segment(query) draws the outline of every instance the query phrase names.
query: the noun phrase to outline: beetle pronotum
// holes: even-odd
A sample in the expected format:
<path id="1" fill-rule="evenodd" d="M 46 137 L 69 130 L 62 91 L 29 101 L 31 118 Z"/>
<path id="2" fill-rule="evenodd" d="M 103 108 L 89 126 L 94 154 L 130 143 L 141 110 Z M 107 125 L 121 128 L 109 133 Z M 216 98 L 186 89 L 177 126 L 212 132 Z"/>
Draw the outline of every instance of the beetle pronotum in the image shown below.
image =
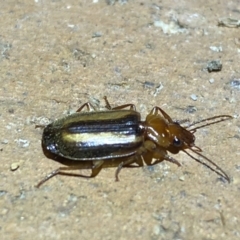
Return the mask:
<path id="1" fill-rule="evenodd" d="M 42 145 L 44 149 L 57 156 L 76 161 L 76 165 L 65 167 L 60 167 L 49 174 L 41 181 L 37 184 L 37 188 L 55 175 L 83 176 L 81 175 L 68 172 L 70 170 L 74 170 L 79 169 L 78 163 L 85 161 L 92 161 L 92 170 L 99 172 L 104 162 L 109 160 L 116 159 L 121 160 L 115 173 L 115 177 L 117 182 L 119 173 L 124 166 L 129 166 L 135 162 L 141 167 L 144 162 L 149 165 L 157 164 L 165 159 L 180 166 L 180 163 L 174 158 L 168 155 L 168 152 L 175 154 L 182 150 L 193 159 L 205 165 L 228 181 L 230 181 L 229 176 L 216 164 L 213 161 L 201 154 L 202 150 L 194 144 L 195 140 L 194 134 L 197 129 L 233 118 L 229 115 L 219 115 L 196 122 L 186 127 L 181 126 L 179 122 L 173 121 L 169 115 L 159 107 L 154 107 L 147 116 L 145 121 L 141 121 L 140 113 L 136 111 L 135 105 L 128 104 L 112 108 L 109 103 L 106 97 L 104 97 L 108 111 L 99 111 L 89 112 L 94 107 L 89 103 L 85 103 L 78 109 L 76 113 L 55 121 L 44 128 L 42 140 Z M 208 164 L 191 155 L 187 150 L 191 151 L 205 160 Z M 86 107 L 88 112 L 80 112 Z M 92 173 L 91 178 L 97 174 Z M 195 125 L 205 122 L 200 126 Z M 210 163 L 213 167 L 209 166 Z"/>

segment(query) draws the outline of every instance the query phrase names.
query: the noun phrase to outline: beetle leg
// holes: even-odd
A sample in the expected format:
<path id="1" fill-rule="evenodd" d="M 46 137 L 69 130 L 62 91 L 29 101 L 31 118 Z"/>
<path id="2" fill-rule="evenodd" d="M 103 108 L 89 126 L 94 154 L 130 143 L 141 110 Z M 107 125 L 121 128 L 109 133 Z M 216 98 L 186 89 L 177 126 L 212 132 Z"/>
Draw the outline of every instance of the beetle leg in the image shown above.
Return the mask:
<path id="1" fill-rule="evenodd" d="M 136 106 L 133 104 L 126 104 L 124 105 L 123 105 L 112 108 L 112 110 L 118 110 L 126 108 L 128 108 L 129 106 L 130 110 L 136 111 Z"/>
<path id="2" fill-rule="evenodd" d="M 168 155 L 165 155 L 167 156 L 163 156 L 165 157 L 161 159 L 157 159 L 150 165 L 155 165 L 163 161 L 164 160 L 168 161 L 175 164 L 179 167 L 182 165 L 178 162 L 180 161 L 178 161 L 174 158 Z"/>
<path id="3" fill-rule="evenodd" d="M 94 168 L 98 168 L 102 166 L 104 162 L 103 160 L 100 160 L 96 161 L 92 161 L 93 167 Z"/>
<path id="4" fill-rule="evenodd" d="M 143 158 L 144 163 L 149 166 L 152 165 L 153 153 L 154 152 L 148 152 L 146 153 L 142 156 Z"/>
<path id="5" fill-rule="evenodd" d="M 156 145 L 151 141 L 148 141 L 148 140 L 144 142 L 143 146 L 140 147 L 134 156 L 125 161 L 124 161 L 119 164 L 117 169 L 115 173 L 115 177 L 116 181 L 120 181 L 119 180 L 118 176 L 120 172 L 123 167 L 131 164 L 135 162 L 139 163 L 138 162 L 140 157 L 144 154 L 148 152 L 151 152 L 155 150 L 156 149 Z"/>
<path id="6" fill-rule="evenodd" d="M 100 172 L 101 168 L 100 166 L 103 164 L 98 164 L 98 166 L 97 167 L 93 166 L 92 170 L 92 174 L 89 176 L 84 175 L 80 174 L 70 173 L 72 172 L 66 172 L 69 171 L 74 170 L 78 170 L 82 168 L 78 165 L 66 167 L 62 167 L 58 168 L 51 172 L 43 179 L 36 185 L 36 188 L 38 188 L 47 181 L 57 175 L 61 175 L 70 176 L 79 177 L 90 178 L 94 177 Z M 100 160 L 99 162 L 101 162 Z"/>
<path id="7" fill-rule="evenodd" d="M 75 112 L 81 112 L 83 109 L 84 108 L 86 107 L 88 112 L 92 111 L 96 111 L 96 108 L 89 102 L 85 103 Z M 46 127 L 46 125 L 35 125 L 35 128 L 42 128 Z"/>
<path id="8" fill-rule="evenodd" d="M 57 175 L 58 174 L 60 169 L 58 169 L 60 168 L 56 169 L 50 173 L 36 185 L 36 188 L 39 188 L 40 186 L 51 178 Z"/>
<path id="9" fill-rule="evenodd" d="M 85 103 L 75 112 L 81 112 L 83 109 L 84 108 L 86 107 L 88 112 L 93 111 L 97 111 L 95 107 L 89 102 Z M 35 125 L 35 128 L 42 128 L 46 127 L 46 125 Z"/>
<path id="10" fill-rule="evenodd" d="M 151 111 L 149 115 L 157 115 L 159 111 L 161 113 L 166 120 L 168 120 L 169 123 L 173 123 L 174 122 L 170 116 L 164 111 L 159 107 L 154 107 Z"/>
<path id="11" fill-rule="evenodd" d="M 126 108 L 128 108 L 129 106 L 130 110 L 136 111 L 136 106 L 133 104 L 127 104 L 115 107 L 112 108 L 106 96 L 104 96 L 104 99 L 106 103 L 106 108 L 110 110 L 118 110 Z"/>
<path id="12" fill-rule="evenodd" d="M 88 112 L 90 112 L 92 110 L 96 111 L 96 108 L 89 102 L 85 103 L 75 112 L 81 112 L 84 107 L 86 107 Z"/>
<path id="13" fill-rule="evenodd" d="M 92 165 L 92 170 L 95 169 L 99 169 L 100 167 L 100 170 L 104 162 L 103 160 L 99 160 L 97 161 L 92 161 L 93 167 Z"/>
<path id="14" fill-rule="evenodd" d="M 168 155 L 167 154 L 164 158 L 164 160 L 171 162 L 175 164 L 179 167 L 182 165 L 180 164 L 179 161 L 172 157 Z"/>
<path id="15" fill-rule="evenodd" d="M 145 141 L 142 147 L 140 147 L 136 153 L 136 155 L 127 160 L 120 163 L 115 173 L 115 177 L 116 181 L 120 181 L 119 180 L 118 176 L 122 168 L 127 165 L 131 164 L 137 161 L 139 157 L 143 155 L 143 158 L 146 164 L 149 165 L 154 165 L 164 160 L 171 162 L 179 166 L 181 166 L 181 164 L 175 159 L 167 154 L 166 151 L 160 149 L 151 141 L 147 141 L 149 140 Z M 156 159 L 152 164 L 151 162 L 152 158 L 156 158 Z"/>
<path id="16" fill-rule="evenodd" d="M 110 110 L 112 109 L 112 108 L 106 96 L 104 96 L 104 99 L 106 104 L 106 108 Z"/>
<path id="17" fill-rule="evenodd" d="M 119 181 L 119 180 L 118 176 L 122 168 L 127 165 L 134 163 L 136 161 L 135 157 L 136 159 L 136 156 L 134 156 L 128 159 L 129 160 L 124 161 L 119 164 L 115 173 L 115 180 L 118 181 Z"/>
<path id="18" fill-rule="evenodd" d="M 181 166 L 181 164 L 174 158 L 168 155 L 165 150 L 159 149 L 161 148 L 156 148 L 153 153 L 153 158 L 155 158 L 156 159 L 152 165 L 154 165 L 158 163 L 163 161 L 164 160 L 171 162 L 179 166 Z"/>
<path id="19" fill-rule="evenodd" d="M 136 111 L 136 106 L 133 104 L 126 104 L 124 105 L 123 105 L 112 108 L 112 110 L 118 110 L 126 108 L 128 108 L 129 106 L 130 110 Z"/>

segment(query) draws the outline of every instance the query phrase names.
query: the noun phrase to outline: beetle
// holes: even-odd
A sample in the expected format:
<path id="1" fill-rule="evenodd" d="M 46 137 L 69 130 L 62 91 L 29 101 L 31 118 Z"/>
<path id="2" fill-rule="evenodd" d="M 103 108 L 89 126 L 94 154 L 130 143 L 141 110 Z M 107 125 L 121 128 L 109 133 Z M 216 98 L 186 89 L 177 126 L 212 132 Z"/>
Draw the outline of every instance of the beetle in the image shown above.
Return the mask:
<path id="1" fill-rule="evenodd" d="M 201 154 L 202 150 L 195 145 L 195 138 L 194 134 L 197 129 L 233 118 L 229 115 L 220 115 L 198 121 L 191 124 L 186 127 L 181 126 L 181 122 L 175 121 L 163 110 L 158 107 L 154 107 L 146 117 L 145 121 L 141 121 L 141 117 L 134 104 L 127 104 L 112 108 L 105 96 L 104 98 L 106 105 L 107 111 L 98 111 L 88 102 L 84 104 L 74 113 L 51 123 L 44 128 L 42 138 L 42 146 L 47 152 L 74 162 L 73 166 L 64 167 L 60 167 L 49 174 L 35 186 L 40 187 L 44 182 L 57 175 L 82 176 L 82 175 L 70 173 L 67 171 L 79 169 L 79 162 L 90 161 L 92 170 L 99 172 L 104 162 L 115 159 L 119 160 L 120 162 L 115 173 L 115 180 L 119 180 L 118 176 L 121 170 L 125 166 L 130 166 L 135 163 L 142 167 L 144 162 L 148 165 L 153 165 L 161 162 L 164 160 L 171 162 L 179 166 L 182 166 L 177 160 L 168 154 L 168 152 L 175 154 L 182 150 L 193 159 L 205 165 L 229 182 L 230 178 L 218 165 L 208 158 Z M 187 150 L 191 151 L 205 160 L 208 164 L 191 155 Z M 87 112 L 82 112 L 83 108 L 87 108 Z M 195 125 L 206 122 L 200 126 Z M 91 178 L 97 174 L 92 173 Z"/>

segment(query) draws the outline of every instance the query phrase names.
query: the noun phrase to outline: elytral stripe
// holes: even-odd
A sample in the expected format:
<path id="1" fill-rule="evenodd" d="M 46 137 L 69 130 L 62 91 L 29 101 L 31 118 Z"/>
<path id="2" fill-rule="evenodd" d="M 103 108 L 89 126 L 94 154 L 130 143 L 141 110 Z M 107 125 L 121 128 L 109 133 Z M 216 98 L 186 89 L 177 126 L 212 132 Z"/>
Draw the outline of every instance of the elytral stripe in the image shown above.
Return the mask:
<path id="1" fill-rule="evenodd" d="M 72 134 L 67 133 L 63 133 L 62 135 L 63 141 L 69 144 L 72 144 L 79 147 L 96 147 L 106 145 L 112 145 L 110 146 L 119 145 L 133 145 L 138 144 L 142 141 L 142 137 L 135 134 L 125 134 L 113 132 L 102 132 L 98 133 L 70 133 Z"/>

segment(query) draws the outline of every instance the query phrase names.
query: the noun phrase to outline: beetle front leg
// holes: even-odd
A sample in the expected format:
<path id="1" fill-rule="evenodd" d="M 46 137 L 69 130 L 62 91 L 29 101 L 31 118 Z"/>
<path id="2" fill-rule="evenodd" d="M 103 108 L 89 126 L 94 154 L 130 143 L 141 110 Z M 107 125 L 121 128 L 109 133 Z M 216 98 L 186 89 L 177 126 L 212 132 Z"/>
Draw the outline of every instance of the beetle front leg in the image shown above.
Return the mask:
<path id="1" fill-rule="evenodd" d="M 159 163 L 165 160 L 175 164 L 179 167 L 182 165 L 176 160 L 176 159 L 172 157 L 167 154 L 166 150 L 164 150 L 160 148 L 156 148 L 153 153 L 153 158 L 157 159 L 150 165 L 154 165 Z"/>
<path id="2" fill-rule="evenodd" d="M 160 159 L 156 159 L 151 165 L 155 165 L 165 160 L 175 164 L 179 167 L 182 165 L 179 163 L 179 161 L 172 157 L 168 155 L 164 156 L 166 157 Z"/>

